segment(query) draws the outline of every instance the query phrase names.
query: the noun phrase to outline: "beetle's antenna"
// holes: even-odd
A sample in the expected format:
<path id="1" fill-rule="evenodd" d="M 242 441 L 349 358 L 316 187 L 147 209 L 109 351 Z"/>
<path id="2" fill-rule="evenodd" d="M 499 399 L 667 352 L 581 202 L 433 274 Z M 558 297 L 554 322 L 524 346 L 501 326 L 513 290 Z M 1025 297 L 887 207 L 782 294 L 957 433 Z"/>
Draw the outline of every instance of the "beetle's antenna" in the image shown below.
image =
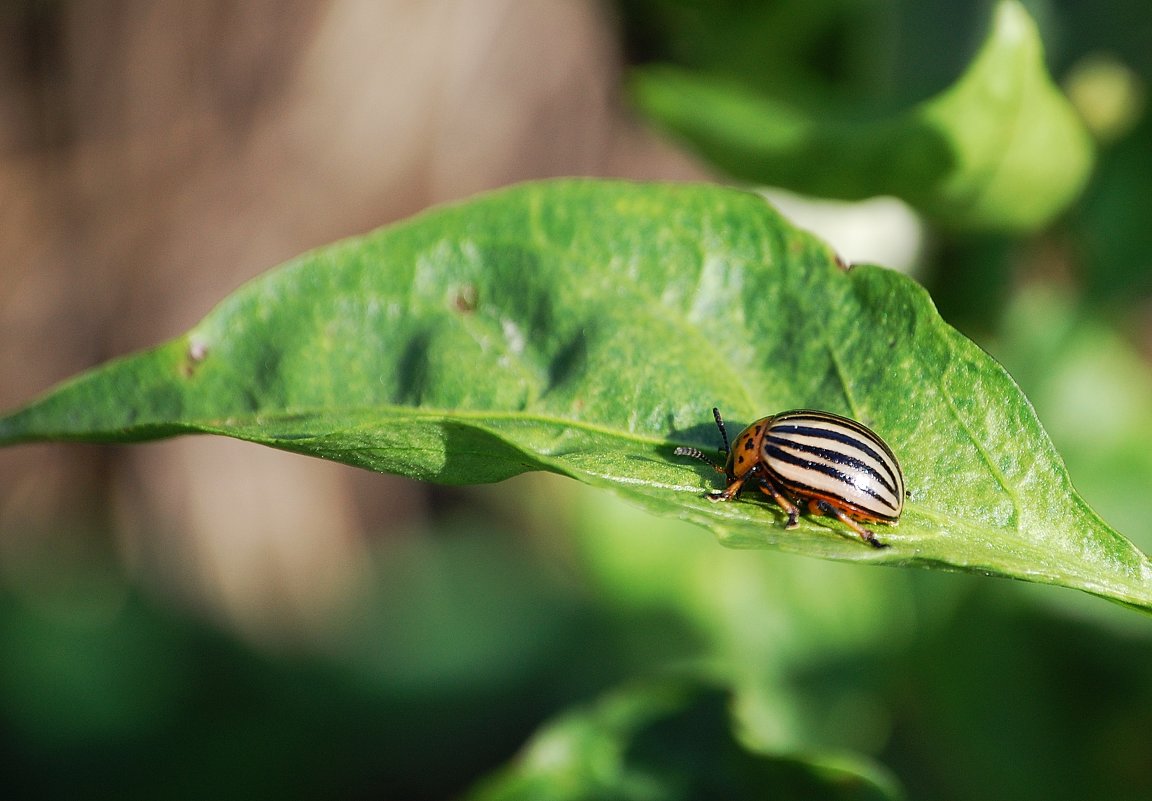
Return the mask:
<path id="1" fill-rule="evenodd" d="M 723 443 L 722 453 L 727 457 L 730 453 L 730 447 L 725 425 L 723 421 L 720 413 L 717 407 L 713 407 L 713 412 L 716 423 L 722 437 Z"/>
<path id="2" fill-rule="evenodd" d="M 709 465 L 715 470 L 720 473 L 724 472 L 723 468 L 697 448 L 683 446 L 675 448 L 674 455 L 679 456 L 686 456 L 703 462 Z"/>

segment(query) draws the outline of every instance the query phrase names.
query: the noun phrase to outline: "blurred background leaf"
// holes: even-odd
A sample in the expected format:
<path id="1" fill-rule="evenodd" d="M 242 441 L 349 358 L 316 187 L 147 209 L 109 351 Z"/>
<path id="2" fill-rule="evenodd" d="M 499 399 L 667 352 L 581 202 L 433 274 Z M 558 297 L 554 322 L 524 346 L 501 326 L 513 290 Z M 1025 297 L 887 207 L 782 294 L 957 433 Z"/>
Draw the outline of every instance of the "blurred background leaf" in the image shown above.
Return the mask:
<path id="1" fill-rule="evenodd" d="M 768 758 L 745 749 L 734 737 L 728 713 L 728 699 L 723 692 L 685 682 L 663 681 L 626 687 L 601 700 L 592 708 L 573 711 L 539 731 L 509 770 L 487 782 L 469 798 L 479 801 L 613 798 L 642 800 L 704 798 L 749 799 L 773 795 L 784 789 L 793 796 L 815 799 L 889 799 L 899 797 L 899 791 L 885 772 L 866 766 L 837 764 L 837 757 Z"/>
<path id="2" fill-rule="evenodd" d="M 1092 143 L 1080 119 L 1047 74 L 1038 30 L 1022 6 L 1014 0 L 998 2 L 985 43 L 954 85 L 904 112 L 886 115 L 839 112 L 800 106 L 759 93 L 743 71 L 718 70 L 719 76 L 667 66 L 642 68 L 633 78 L 633 91 L 640 109 L 735 178 L 828 197 L 856 199 L 886 194 L 900 197 L 946 225 L 982 229 L 1033 230 L 1049 222 L 1080 194 L 1092 165 Z"/>

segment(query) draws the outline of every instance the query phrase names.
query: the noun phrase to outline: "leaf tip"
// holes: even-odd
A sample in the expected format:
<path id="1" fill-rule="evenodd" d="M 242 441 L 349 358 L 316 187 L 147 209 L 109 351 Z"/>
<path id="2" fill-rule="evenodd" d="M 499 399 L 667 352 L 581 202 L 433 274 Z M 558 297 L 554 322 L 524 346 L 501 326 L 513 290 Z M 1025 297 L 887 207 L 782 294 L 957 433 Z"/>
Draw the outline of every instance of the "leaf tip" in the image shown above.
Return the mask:
<path id="1" fill-rule="evenodd" d="M 994 9 L 993 28 L 1004 42 L 1019 42 L 1035 31 L 1035 24 L 1025 8 L 1018 0 L 1001 0 Z"/>

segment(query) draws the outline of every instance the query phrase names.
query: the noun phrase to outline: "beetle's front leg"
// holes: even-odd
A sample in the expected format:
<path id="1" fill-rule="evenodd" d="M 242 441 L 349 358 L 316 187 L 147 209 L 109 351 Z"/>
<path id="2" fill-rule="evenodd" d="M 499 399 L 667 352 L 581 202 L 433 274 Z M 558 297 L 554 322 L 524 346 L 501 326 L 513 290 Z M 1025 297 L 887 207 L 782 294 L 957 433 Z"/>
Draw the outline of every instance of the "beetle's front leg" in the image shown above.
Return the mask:
<path id="1" fill-rule="evenodd" d="M 745 476 L 731 482 L 726 486 L 724 490 L 718 490 L 710 491 L 706 496 L 709 500 L 716 501 L 729 501 L 737 499 L 742 491 L 747 477 Z"/>

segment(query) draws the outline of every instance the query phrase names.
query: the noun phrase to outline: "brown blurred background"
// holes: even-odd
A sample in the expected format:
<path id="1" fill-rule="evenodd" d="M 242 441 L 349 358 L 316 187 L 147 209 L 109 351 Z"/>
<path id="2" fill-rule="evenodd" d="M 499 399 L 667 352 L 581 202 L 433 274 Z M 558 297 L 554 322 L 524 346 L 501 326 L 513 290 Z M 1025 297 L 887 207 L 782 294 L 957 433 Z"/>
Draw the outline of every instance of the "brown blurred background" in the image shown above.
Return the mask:
<path id="1" fill-rule="evenodd" d="M 615 23 L 606 7 L 578 0 L 258 0 L 37 2 L 4 3 L 0 20 L 0 409 L 24 403 L 56 382 L 107 359 L 177 336 L 240 283 L 307 249 L 411 215 L 429 206 L 521 180 L 573 174 L 668 179 L 703 178 L 703 170 L 643 129 L 629 114 L 619 90 L 622 66 Z M 222 618 L 259 641 L 304 638 L 355 589 L 369 539 L 401 529 L 439 501 L 434 488 L 221 439 L 189 438 L 131 447 L 35 445 L 0 452 L 0 582 L 34 602 L 46 583 L 68 582 L 68 565 L 102 559 L 124 565 L 148 588 Z"/>

